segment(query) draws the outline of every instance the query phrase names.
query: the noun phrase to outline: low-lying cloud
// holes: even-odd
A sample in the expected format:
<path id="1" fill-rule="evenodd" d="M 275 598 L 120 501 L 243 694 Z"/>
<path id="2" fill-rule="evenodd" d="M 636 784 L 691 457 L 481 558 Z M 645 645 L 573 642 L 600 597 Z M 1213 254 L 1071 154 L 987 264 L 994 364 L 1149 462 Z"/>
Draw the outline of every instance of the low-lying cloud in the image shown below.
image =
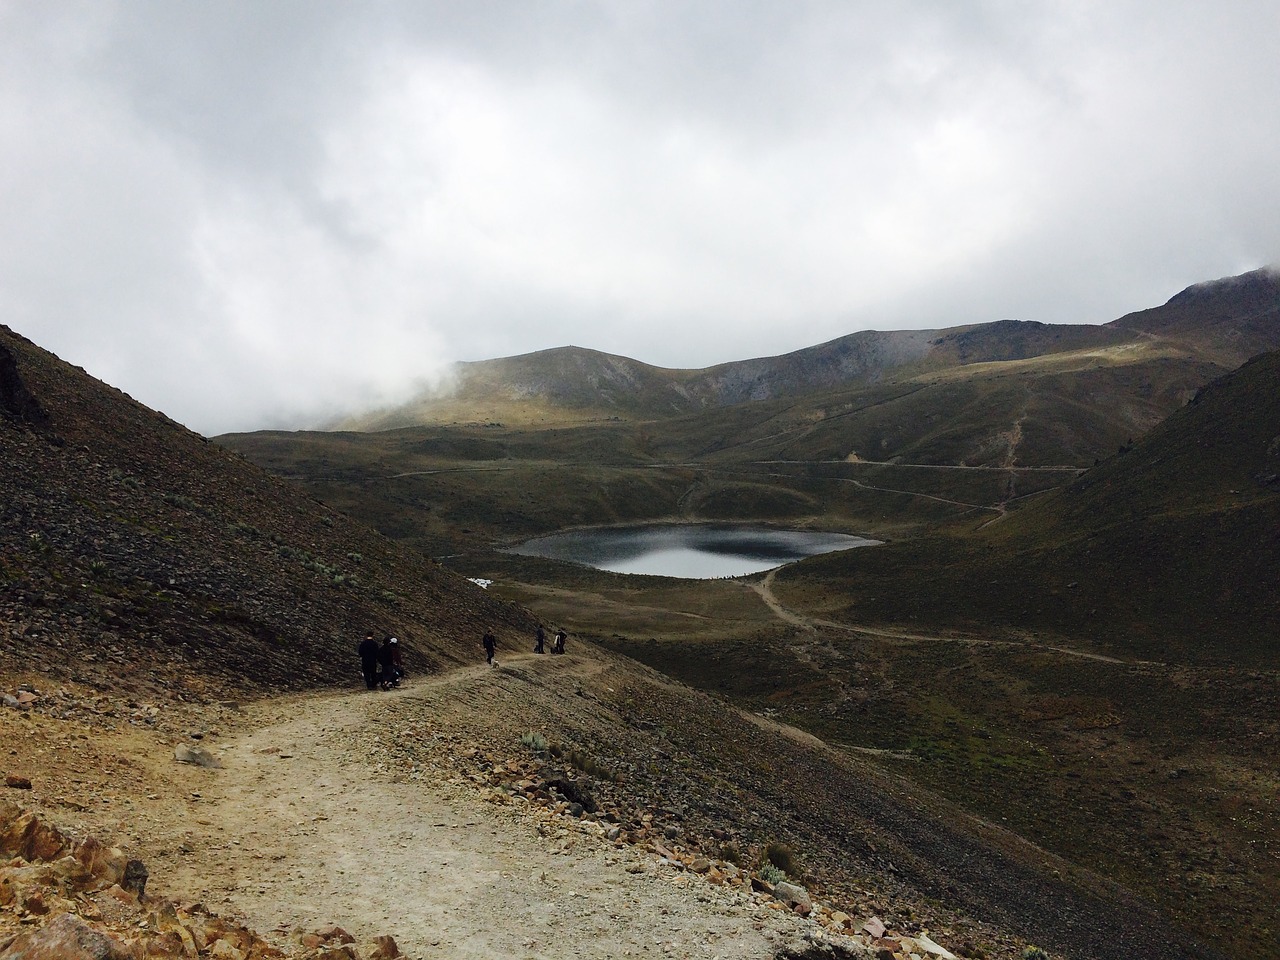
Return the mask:
<path id="1" fill-rule="evenodd" d="M 1280 225 L 1269 209 L 1280 188 L 1274 12 L 1267 3 L 1096 4 L 566 3 L 185 4 L 65 2 L 0 5 L 0 321 L 203 433 L 313 424 L 339 413 L 403 401 L 444 374 L 451 363 L 572 343 L 682 368 L 792 350 L 862 328 L 937 327 L 1015 316 L 1054 322 L 1102 322 L 1163 300 L 1188 284 L 1280 261 Z"/>

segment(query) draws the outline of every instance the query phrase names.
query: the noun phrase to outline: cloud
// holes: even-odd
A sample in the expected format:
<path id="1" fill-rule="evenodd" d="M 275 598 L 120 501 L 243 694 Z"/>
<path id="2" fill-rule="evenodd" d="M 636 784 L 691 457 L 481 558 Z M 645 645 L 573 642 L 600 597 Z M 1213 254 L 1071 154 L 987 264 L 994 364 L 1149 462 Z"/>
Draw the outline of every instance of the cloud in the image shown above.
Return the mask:
<path id="1" fill-rule="evenodd" d="M 1191 283 L 1280 261 L 1280 222 L 1268 215 L 1280 130 L 1268 4 L 1006 3 L 662 2 L 276 4 L 132 2 L 0 5 L 0 312 L 12 327 L 202 432 L 303 425 L 361 406 L 398 402 L 441 375 L 449 363 L 575 343 L 671 366 L 695 366 L 798 348 L 864 327 L 936 327 L 1008 317 L 1095 323 L 1159 302 Z"/>

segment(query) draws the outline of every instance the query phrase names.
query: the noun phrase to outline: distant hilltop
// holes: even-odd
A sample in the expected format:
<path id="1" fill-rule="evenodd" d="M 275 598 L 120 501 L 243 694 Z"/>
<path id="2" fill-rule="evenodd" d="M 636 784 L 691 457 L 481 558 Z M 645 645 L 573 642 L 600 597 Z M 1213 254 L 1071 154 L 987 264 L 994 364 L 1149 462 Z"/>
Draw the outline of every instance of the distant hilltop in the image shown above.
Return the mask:
<path id="1" fill-rule="evenodd" d="M 1267 268 L 1186 288 L 1163 305 L 1130 314 L 1103 325 L 1069 325 L 1010 319 L 945 329 L 859 332 L 779 356 L 734 361 L 699 369 L 669 369 L 577 346 L 556 347 L 519 356 L 456 364 L 452 390 L 425 392 L 403 406 L 369 413 L 353 413 L 333 424 L 331 429 L 367 431 L 470 419 L 524 420 L 551 419 L 566 413 L 647 419 L 677 416 L 742 403 L 800 396 L 974 364 L 1022 360 L 1127 346 L 1145 356 L 1157 348 L 1185 359 L 1207 361 L 1224 373 L 1260 352 L 1280 347 L 1280 272 Z"/>

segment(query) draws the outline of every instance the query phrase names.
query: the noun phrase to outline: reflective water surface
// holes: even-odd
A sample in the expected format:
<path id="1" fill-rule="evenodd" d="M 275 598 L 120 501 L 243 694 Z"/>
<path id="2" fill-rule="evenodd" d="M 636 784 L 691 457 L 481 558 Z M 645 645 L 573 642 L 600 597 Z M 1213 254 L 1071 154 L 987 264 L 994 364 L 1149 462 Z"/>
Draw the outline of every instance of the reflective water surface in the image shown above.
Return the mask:
<path id="1" fill-rule="evenodd" d="M 875 545 L 881 541 L 843 534 L 743 526 L 689 524 L 579 530 L 537 538 L 510 549 L 511 553 L 571 561 L 613 572 L 699 579 L 740 576 L 773 568 L 810 556 L 857 547 Z"/>

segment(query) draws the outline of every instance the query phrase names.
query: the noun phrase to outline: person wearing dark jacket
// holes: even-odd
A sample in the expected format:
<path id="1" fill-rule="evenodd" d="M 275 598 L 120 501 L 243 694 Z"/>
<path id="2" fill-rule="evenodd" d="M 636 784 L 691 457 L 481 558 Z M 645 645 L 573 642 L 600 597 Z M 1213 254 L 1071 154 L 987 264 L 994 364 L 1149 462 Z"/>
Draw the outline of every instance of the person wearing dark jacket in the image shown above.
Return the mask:
<path id="1" fill-rule="evenodd" d="M 495 666 L 494 658 L 496 649 L 497 640 L 491 631 L 486 631 L 482 639 L 482 643 L 486 654 L 486 658 L 488 663 L 491 667 Z"/>
<path id="2" fill-rule="evenodd" d="M 403 675 L 402 664 L 397 638 L 388 636 L 379 651 L 379 661 L 382 669 L 380 678 L 382 689 L 388 690 L 399 686 L 400 677 Z"/>
<path id="3" fill-rule="evenodd" d="M 378 683 L 378 669 L 380 648 L 372 633 L 369 633 L 358 646 L 358 654 L 360 658 L 363 677 L 369 690 L 375 689 Z"/>
<path id="4" fill-rule="evenodd" d="M 534 654 L 545 654 L 545 632 L 543 626 L 539 624 L 536 631 L 535 640 Z"/>

